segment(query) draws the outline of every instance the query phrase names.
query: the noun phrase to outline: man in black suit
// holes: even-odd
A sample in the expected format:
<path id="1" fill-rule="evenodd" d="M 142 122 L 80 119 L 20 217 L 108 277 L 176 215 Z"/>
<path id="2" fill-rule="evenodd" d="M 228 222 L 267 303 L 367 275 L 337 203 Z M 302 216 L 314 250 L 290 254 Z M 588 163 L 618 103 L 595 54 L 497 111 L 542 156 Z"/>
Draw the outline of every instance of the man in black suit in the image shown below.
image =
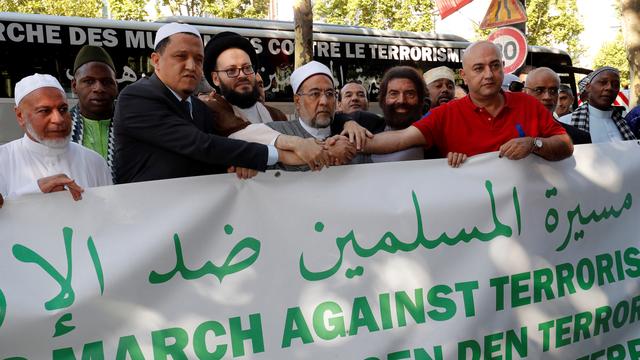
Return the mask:
<path id="1" fill-rule="evenodd" d="M 196 27 L 185 24 L 171 23 L 163 26 L 157 32 L 154 46 L 155 50 L 151 57 L 156 72 L 150 77 L 144 78 L 124 89 L 119 97 L 114 118 L 114 129 L 116 146 L 114 164 L 116 183 L 124 183 L 221 173 L 230 169 L 235 170 L 240 178 L 254 176 L 256 170 L 264 170 L 278 161 L 278 151 L 275 147 L 230 139 L 215 135 L 214 123 L 215 115 L 201 101 L 192 95 L 203 76 L 202 65 L 204 56 L 202 39 Z"/>

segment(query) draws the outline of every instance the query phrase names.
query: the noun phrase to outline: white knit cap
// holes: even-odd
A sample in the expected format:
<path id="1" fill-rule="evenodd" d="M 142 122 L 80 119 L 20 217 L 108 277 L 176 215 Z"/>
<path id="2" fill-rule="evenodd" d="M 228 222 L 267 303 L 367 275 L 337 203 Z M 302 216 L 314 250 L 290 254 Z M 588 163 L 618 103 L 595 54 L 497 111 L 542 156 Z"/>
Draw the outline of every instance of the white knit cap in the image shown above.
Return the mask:
<path id="1" fill-rule="evenodd" d="M 40 88 L 47 87 L 51 87 L 59 89 L 64 95 L 65 92 L 58 80 L 52 76 L 47 74 L 39 74 L 38 73 L 25 77 L 15 84 L 14 96 L 15 104 L 19 105 L 23 98 L 32 92 Z"/>
<path id="2" fill-rule="evenodd" d="M 441 66 L 429 70 L 423 75 L 426 84 L 428 85 L 437 80 L 442 79 L 447 79 L 455 83 L 455 76 L 453 71 L 449 68 L 445 66 Z"/>
<path id="3" fill-rule="evenodd" d="M 187 24 L 173 22 L 166 24 L 159 28 L 156 34 L 154 45 L 154 50 L 160 42 L 166 38 L 177 33 L 190 33 L 195 35 L 199 37 L 201 36 L 198 30 L 194 26 Z"/>
<path id="4" fill-rule="evenodd" d="M 293 89 L 294 94 L 296 93 L 303 82 L 308 78 L 314 75 L 321 74 L 328 76 L 331 80 L 333 85 L 335 86 L 335 81 L 332 74 L 331 70 L 325 65 L 316 61 L 312 61 L 298 68 L 291 74 L 290 78 L 290 82 Z"/>

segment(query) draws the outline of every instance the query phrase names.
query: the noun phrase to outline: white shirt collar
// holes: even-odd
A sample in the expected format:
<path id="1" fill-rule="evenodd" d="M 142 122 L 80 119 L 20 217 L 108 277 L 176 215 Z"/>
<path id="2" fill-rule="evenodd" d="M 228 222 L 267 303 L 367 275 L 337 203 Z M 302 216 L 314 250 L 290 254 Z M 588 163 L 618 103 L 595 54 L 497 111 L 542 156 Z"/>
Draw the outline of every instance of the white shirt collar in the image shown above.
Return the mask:
<path id="1" fill-rule="evenodd" d="M 48 147 L 29 138 L 25 132 L 25 134 L 22 139 L 22 143 L 26 150 L 36 153 L 43 156 L 56 156 L 61 155 L 65 153 L 69 150 L 69 144 L 62 148 L 54 148 Z"/>
<path id="2" fill-rule="evenodd" d="M 301 119 L 299 117 L 299 121 L 302 127 L 310 134 L 315 138 L 321 140 L 323 140 L 327 138 L 331 135 L 331 131 L 330 126 L 329 126 L 325 128 L 315 128 L 308 125 Z"/>

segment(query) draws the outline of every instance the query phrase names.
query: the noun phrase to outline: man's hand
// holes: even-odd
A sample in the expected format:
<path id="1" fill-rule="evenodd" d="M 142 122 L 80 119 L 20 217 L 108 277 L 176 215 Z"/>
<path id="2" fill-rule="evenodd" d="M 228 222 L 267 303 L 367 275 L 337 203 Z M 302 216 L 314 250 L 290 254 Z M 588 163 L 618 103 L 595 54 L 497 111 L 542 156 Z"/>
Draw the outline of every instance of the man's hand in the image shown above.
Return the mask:
<path id="1" fill-rule="evenodd" d="M 229 173 L 236 173 L 237 178 L 240 179 L 249 179 L 255 177 L 259 171 L 252 169 L 240 167 L 232 166 L 227 169 L 228 174 Z"/>
<path id="2" fill-rule="evenodd" d="M 373 138 L 373 134 L 365 128 L 361 126 L 356 122 L 351 120 L 344 123 L 344 128 L 340 135 L 347 136 L 350 143 L 355 144 L 357 150 L 361 151 L 364 147 L 368 138 Z"/>
<path id="3" fill-rule="evenodd" d="M 83 188 L 76 184 L 74 180 L 70 178 L 65 174 L 59 174 L 55 175 L 38 179 L 38 185 L 42 193 L 48 193 L 69 190 L 72 196 L 75 201 L 82 199 Z"/>
<path id="4" fill-rule="evenodd" d="M 323 143 L 312 138 L 302 140 L 299 146 L 294 149 L 295 154 L 307 164 L 313 172 L 320 170 L 324 167 L 329 167 L 331 161 L 328 152 L 327 152 Z"/>
<path id="5" fill-rule="evenodd" d="M 520 138 L 515 138 L 510 140 L 504 144 L 499 148 L 499 158 L 505 157 L 511 160 L 519 160 L 524 158 L 528 156 L 532 151 L 534 146 L 534 142 L 533 138 L 529 137 L 524 137 Z"/>
<path id="6" fill-rule="evenodd" d="M 243 129 L 251 123 L 235 115 L 232 105 L 221 96 L 212 91 L 211 93 L 198 95 L 198 98 L 205 103 L 210 110 L 214 113 L 214 129 L 216 134 L 222 136 L 228 136 L 233 133 Z"/>
<path id="7" fill-rule="evenodd" d="M 336 135 L 326 140 L 325 144 L 328 148 L 328 153 L 330 157 L 332 165 L 344 165 L 350 163 L 353 158 L 356 154 L 356 146 L 352 143 L 344 136 Z"/>
<path id="8" fill-rule="evenodd" d="M 454 168 L 458 168 L 461 164 L 465 162 L 467 158 L 467 155 L 462 153 L 449 152 L 447 155 L 447 158 L 449 166 Z"/>

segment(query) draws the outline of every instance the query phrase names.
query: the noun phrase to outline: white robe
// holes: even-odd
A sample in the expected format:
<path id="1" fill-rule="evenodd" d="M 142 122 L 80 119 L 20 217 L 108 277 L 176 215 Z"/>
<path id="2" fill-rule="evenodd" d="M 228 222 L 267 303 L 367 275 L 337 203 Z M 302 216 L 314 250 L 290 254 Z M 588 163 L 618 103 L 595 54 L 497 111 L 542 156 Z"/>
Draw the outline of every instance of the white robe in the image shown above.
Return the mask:
<path id="1" fill-rule="evenodd" d="M 111 185 L 112 181 L 111 173 L 104 159 L 97 153 L 71 141 L 67 147 L 59 149 L 50 148 L 32 140 L 25 135 L 23 138 L 15 140 L 7 144 L 0 146 L 0 192 L 5 198 L 10 199 L 24 194 L 37 193 L 41 191 L 37 183 L 38 179 L 58 174 L 65 174 L 75 181 L 80 186 L 84 188 Z"/>

